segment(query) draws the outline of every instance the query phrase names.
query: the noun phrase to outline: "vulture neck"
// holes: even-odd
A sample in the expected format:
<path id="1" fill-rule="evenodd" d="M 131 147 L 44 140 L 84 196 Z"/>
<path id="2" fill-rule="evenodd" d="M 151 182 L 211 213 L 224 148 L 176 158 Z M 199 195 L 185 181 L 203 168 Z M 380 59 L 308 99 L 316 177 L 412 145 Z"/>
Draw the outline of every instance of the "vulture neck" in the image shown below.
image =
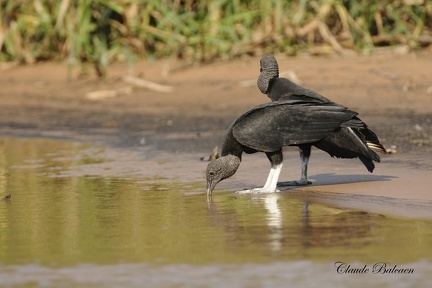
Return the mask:
<path id="1" fill-rule="evenodd" d="M 232 129 L 230 129 L 230 130 L 227 134 L 224 140 L 221 152 L 221 156 L 232 155 L 238 157 L 241 162 L 242 153 L 245 151 L 244 150 L 242 146 L 234 137 L 232 133 Z"/>
<path id="2" fill-rule="evenodd" d="M 281 79 L 279 78 L 274 78 L 269 81 L 267 92 L 266 90 L 266 95 L 273 101 L 277 101 L 285 95 L 283 94 L 287 94 L 287 90 L 285 88 L 284 90 L 284 85 L 280 85 L 283 84 L 281 81 L 277 81 Z"/>
<path id="3" fill-rule="evenodd" d="M 332 101 L 317 93 L 309 89 L 303 87 L 285 78 L 272 78 L 269 83 L 266 95 L 273 101 L 286 100 L 298 100 L 317 101 L 323 103 L 332 102 Z"/>
<path id="4" fill-rule="evenodd" d="M 300 86 L 285 78 L 275 78 L 270 81 L 266 95 L 273 101 L 278 101 L 283 99 L 287 100 L 291 98 L 291 96 L 296 95 L 307 95 L 308 91 L 304 88 Z"/>

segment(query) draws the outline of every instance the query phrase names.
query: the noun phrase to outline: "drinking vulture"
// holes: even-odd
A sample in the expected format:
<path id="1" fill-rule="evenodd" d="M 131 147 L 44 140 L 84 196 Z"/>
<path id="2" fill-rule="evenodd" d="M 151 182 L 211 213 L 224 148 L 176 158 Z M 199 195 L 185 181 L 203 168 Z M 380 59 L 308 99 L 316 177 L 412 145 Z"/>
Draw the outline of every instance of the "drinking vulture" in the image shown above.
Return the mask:
<path id="1" fill-rule="evenodd" d="M 276 192 L 277 181 L 282 167 L 283 156 L 282 151 L 283 146 L 308 146 L 313 145 L 338 157 L 350 158 L 357 157 L 365 164 L 369 171 L 373 170 L 374 165 L 372 161 L 380 161 L 378 155 L 372 151 L 367 143 L 368 137 L 377 136 L 367 134 L 367 137 L 358 131 L 367 126 L 357 117 L 357 113 L 332 102 L 308 101 L 298 100 L 280 100 L 256 106 L 236 119 L 229 128 L 224 140 L 221 152 L 221 157 L 209 163 L 206 171 L 207 187 L 207 195 L 211 195 L 217 183 L 235 174 L 240 164 L 243 152 L 247 153 L 264 152 L 271 163 L 271 168 L 267 180 L 262 188 L 257 188 L 247 191 L 253 193 L 259 193 Z"/>
<path id="2" fill-rule="evenodd" d="M 374 132 L 369 129 L 365 123 L 357 127 L 341 127 L 337 134 L 333 133 L 318 143 L 299 145 L 299 149 L 301 161 L 301 179 L 297 181 L 284 182 L 285 185 L 306 185 L 311 183 L 307 178 L 307 169 L 309 160 L 311 153 L 311 145 L 314 145 L 320 149 L 325 151 L 333 157 L 344 158 L 359 158 L 371 173 L 375 167 L 372 161 L 368 161 L 353 152 L 351 147 L 364 146 L 363 149 L 369 150 L 371 149 L 382 153 L 386 153 L 384 148 L 380 143 Z M 257 83 L 259 90 L 273 101 L 288 100 L 298 100 L 307 101 L 315 103 L 326 103 L 334 105 L 338 105 L 325 97 L 309 89 L 303 87 L 285 78 L 279 78 L 279 69 L 277 61 L 273 55 L 266 55 L 260 61 L 260 74 Z M 381 160 L 375 152 L 373 159 L 378 162 Z M 357 116 L 355 119 L 362 122 Z M 352 137 L 353 133 L 358 137 Z"/>

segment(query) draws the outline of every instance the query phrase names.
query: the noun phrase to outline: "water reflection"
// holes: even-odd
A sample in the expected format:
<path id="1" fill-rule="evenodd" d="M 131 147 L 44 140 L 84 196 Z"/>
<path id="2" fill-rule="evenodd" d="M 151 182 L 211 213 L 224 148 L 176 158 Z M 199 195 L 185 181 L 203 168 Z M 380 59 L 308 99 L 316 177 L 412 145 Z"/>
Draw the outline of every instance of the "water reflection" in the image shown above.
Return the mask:
<path id="1" fill-rule="evenodd" d="M 283 232 L 282 234 L 283 228 L 283 220 L 282 213 L 278 204 L 279 195 L 268 195 L 268 197 L 264 197 L 263 201 L 266 209 L 267 209 L 267 225 L 269 228 L 269 245 L 272 252 L 278 252 L 282 248 Z"/>
<path id="2" fill-rule="evenodd" d="M 343 259 L 358 261 L 376 261 L 380 259 L 389 259 L 386 261 L 409 261 L 431 257 L 432 240 L 427 237 L 432 236 L 432 225 L 430 221 L 398 219 L 379 214 L 362 211 L 339 209 L 281 194 L 282 195 L 265 195 L 261 197 L 240 197 L 236 198 L 225 194 L 225 201 L 218 200 L 209 202 L 209 225 L 224 228 L 226 245 L 231 247 L 231 251 L 250 251 L 267 259 L 291 260 L 306 259 L 324 260 Z M 230 206 L 231 198 L 235 198 L 235 206 Z M 401 236 L 400 229 L 404 229 L 405 233 Z M 407 247 L 402 252 L 400 247 Z"/>
<path id="3" fill-rule="evenodd" d="M 203 264 L 216 263 L 260 263 L 286 261 L 357 261 L 369 263 L 376 261 L 403 262 L 415 262 L 424 259 L 432 259 L 432 222 L 390 217 L 381 214 L 335 207 L 328 197 L 325 204 L 317 199 L 291 193 L 251 196 L 239 196 L 232 193 L 218 193 L 206 201 L 202 182 L 192 183 L 170 182 L 163 177 L 159 179 L 108 177 L 56 177 L 46 172 L 54 167 L 59 171 L 70 169 L 73 163 L 82 163 L 80 156 L 82 146 L 65 142 L 52 142 L 45 140 L 32 141 L 3 140 L 0 155 L 0 185 L 2 195 L 11 193 L 12 197 L 8 203 L 0 200 L 0 263 L 7 265 L 22 265 L 30 263 L 63 267 L 85 263 L 103 264 L 132 263 L 170 264 L 175 263 Z M 32 163 L 33 167 L 24 167 L 26 163 Z"/>

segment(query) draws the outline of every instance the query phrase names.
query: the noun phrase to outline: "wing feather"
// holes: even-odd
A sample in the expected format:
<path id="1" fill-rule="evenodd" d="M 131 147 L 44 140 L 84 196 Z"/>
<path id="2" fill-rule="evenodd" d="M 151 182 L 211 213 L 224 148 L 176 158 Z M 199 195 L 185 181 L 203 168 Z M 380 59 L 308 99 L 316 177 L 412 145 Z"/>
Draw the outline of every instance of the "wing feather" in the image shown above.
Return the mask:
<path id="1" fill-rule="evenodd" d="M 332 132 L 340 128 L 342 123 L 348 121 L 357 115 L 357 113 L 349 110 L 345 107 L 332 103 L 318 103 L 295 101 L 278 101 L 258 106 L 239 117 L 233 125 L 232 130 L 233 135 L 240 144 L 258 151 L 269 152 L 277 150 L 284 146 L 296 145 L 312 143 L 316 142 L 324 138 Z"/>

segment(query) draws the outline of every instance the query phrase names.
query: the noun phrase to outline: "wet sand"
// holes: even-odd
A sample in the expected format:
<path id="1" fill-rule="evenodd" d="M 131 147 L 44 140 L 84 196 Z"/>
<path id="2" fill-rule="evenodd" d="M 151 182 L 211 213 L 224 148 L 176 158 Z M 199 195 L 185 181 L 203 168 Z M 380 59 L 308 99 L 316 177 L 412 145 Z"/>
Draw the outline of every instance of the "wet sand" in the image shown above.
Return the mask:
<path id="1" fill-rule="evenodd" d="M 227 286 L 235 288 L 239 287 L 279 287 L 285 283 L 298 287 L 322 287 L 323 280 L 329 286 L 338 288 L 347 287 L 359 288 L 367 286 L 372 287 L 428 287 L 430 281 L 426 276 L 430 271 L 430 263 L 423 261 L 399 265 L 398 269 L 406 267 L 415 271 L 414 275 L 382 274 L 378 273 L 372 274 L 372 265 L 368 265 L 370 271 L 366 275 L 360 274 L 337 274 L 333 263 L 318 263 L 311 261 L 299 261 L 297 262 L 262 264 L 223 265 L 171 265 L 156 267 L 144 264 L 121 264 L 105 266 L 85 265 L 55 269 L 33 265 L 18 268 L 12 267 L 6 272 L 0 271 L 0 275 L 8 280 L 4 283 L 9 286 L 20 286 L 29 283 L 37 283 L 41 286 L 48 287 L 79 287 L 83 285 L 87 287 L 142 287 L 144 282 L 147 286 L 156 287 L 216 287 Z M 15 277 L 16 270 L 20 270 L 26 273 L 19 277 Z M 357 267 L 364 267 L 364 263 L 352 263 Z M 317 283 L 316 279 L 320 279 L 322 283 Z"/>

